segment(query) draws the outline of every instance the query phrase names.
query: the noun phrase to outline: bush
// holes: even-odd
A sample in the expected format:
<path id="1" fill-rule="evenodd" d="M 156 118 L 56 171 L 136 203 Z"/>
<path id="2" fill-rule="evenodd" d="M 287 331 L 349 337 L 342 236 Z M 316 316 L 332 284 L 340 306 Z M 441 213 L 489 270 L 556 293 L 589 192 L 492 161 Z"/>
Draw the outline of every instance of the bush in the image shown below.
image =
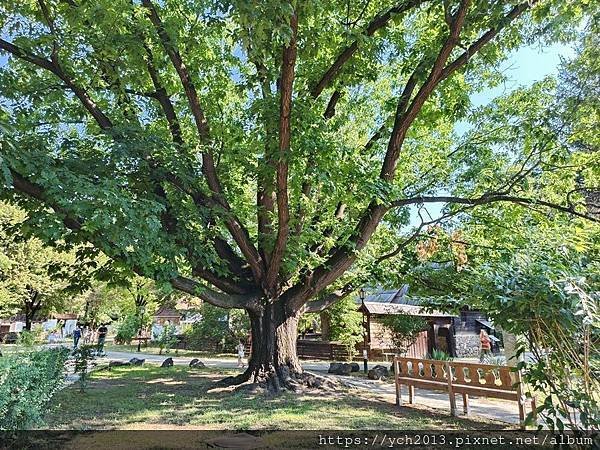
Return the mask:
<path id="1" fill-rule="evenodd" d="M 364 330 L 362 324 L 362 314 L 356 310 L 356 305 L 352 297 L 347 297 L 335 303 L 326 310 L 330 320 L 330 340 L 338 342 L 344 345 L 347 353 L 347 360 L 351 361 L 356 353 L 356 345 L 364 339 Z"/>
<path id="2" fill-rule="evenodd" d="M 547 428 L 560 431 L 567 429 L 577 432 L 585 430 L 600 430 L 600 380 L 597 376 L 597 369 L 600 358 L 600 283 L 598 258 L 583 258 L 565 248 L 563 252 L 547 252 L 539 251 L 516 255 L 512 260 L 481 272 L 484 277 L 478 284 L 482 294 L 488 297 L 488 313 L 501 328 L 523 338 L 517 349 L 518 354 L 529 353 L 528 361 L 519 362 L 517 367 L 523 370 L 523 380 L 534 392 L 529 394 L 544 398 L 536 412 Z M 534 421 L 531 413 L 527 420 Z"/>
<path id="3" fill-rule="evenodd" d="M 74 373 L 79 374 L 78 383 L 80 388 L 80 392 L 84 393 L 87 386 L 88 376 L 90 370 L 94 364 L 94 355 L 96 347 L 93 345 L 84 345 L 75 349 L 72 354 L 74 358 Z"/>
<path id="4" fill-rule="evenodd" d="M 434 349 L 431 354 L 428 355 L 428 359 L 444 361 L 452 361 L 453 358 L 449 355 L 443 351 L 441 350 Z"/>
<path id="5" fill-rule="evenodd" d="M 115 343 L 120 344 L 130 344 L 134 337 L 138 335 L 140 328 L 140 320 L 138 316 L 134 315 L 127 315 L 117 326 L 117 331 L 115 337 Z"/>
<path id="6" fill-rule="evenodd" d="M 52 349 L 23 353 L 2 357 L 0 361 L 0 429 L 7 430 L 29 429 L 43 423 L 43 415 L 53 396 L 61 388 L 64 378 L 64 370 L 69 351 L 65 348 Z"/>
<path id="7" fill-rule="evenodd" d="M 36 344 L 41 343 L 44 339 L 44 330 L 40 327 L 34 327 L 31 331 L 23 330 L 19 333 L 18 338 L 17 344 L 18 344 L 24 347 L 31 347 Z"/>
<path id="8" fill-rule="evenodd" d="M 420 317 L 403 314 L 385 316 L 382 320 L 383 328 L 390 333 L 392 341 L 400 353 L 405 353 L 415 341 L 419 333 L 427 328 L 427 322 Z"/>
<path id="9" fill-rule="evenodd" d="M 159 354 L 162 354 L 163 350 L 166 350 L 166 353 L 168 353 L 169 349 L 177 342 L 176 327 L 168 324 L 164 326 L 162 331 L 156 340 L 156 342 L 159 347 Z"/>
<path id="10" fill-rule="evenodd" d="M 204 304 L 199 311 L 202 316 L 201 321 L 195 323 L 185 331 L 185 338 L 187 343 L 187 347 L 194 350 L 211 350 L 219 347 L 223 350 L 234 350 L 235 346 L 239 343 L 239 339 L 245 339 L 249 332 L 249 321 L 245 312 L 241 310 L 232 310 L 228 311 L 208 304 Z"/>

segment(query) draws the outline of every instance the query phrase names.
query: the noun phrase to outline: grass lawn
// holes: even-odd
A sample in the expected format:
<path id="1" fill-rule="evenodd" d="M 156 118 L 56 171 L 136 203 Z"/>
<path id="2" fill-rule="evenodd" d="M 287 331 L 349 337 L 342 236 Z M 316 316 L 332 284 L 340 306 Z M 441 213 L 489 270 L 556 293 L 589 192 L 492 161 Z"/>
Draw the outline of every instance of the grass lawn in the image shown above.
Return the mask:
<path id="1" fill-rule="evenodd" d="M 149 365 L 145 367 L 125 367 L 93 372 L 85 394 L 80 392 L 77 385 L 68 386 L 53 399 L 53 406 L 46 418 L 48 428 L 53 429 L 248 429 L 429 429 L 463 429 L 508 428 L 505 423 L 455 418 L 423 408 L 397 408 L 387 399 L 382 399 L 363 391 L 342 388 L 334 392 L 317 390 L 301 394 L 285 393 L 274 398 L 242 391 L 213 390 L 213 382 L 235 372 L 181 367 L 161 368 Z"/>
<path id="2" fill-rule="evenodd" d="M 235 353 L 218 353 L 202 351 L 178 349 L 171 349 L 167 351 L 163 350 L 162 355 L 169 356 L 196 357 L 235 357 Z M 107 343 L 104 348 L 105 351 L 123 352 L 132 353 L 137 353 L 137 344 L 125 345 L 119 345 L 112 343 Z M 158 355 L 160 350 L 159 347 L 148 344 L 148 346 L 141 345 L 141 354 L 147 354 Z"/>

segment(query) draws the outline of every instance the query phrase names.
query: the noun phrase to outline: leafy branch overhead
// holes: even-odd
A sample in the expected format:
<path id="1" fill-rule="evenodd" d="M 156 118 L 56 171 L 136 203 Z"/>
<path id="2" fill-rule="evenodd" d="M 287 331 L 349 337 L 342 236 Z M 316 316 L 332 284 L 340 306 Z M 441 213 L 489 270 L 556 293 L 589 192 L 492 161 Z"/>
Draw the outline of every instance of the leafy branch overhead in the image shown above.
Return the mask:
<path id="1" fill-rule="evenodd" d="M 585 190 L 597 186 L 598 173 L 589 164 L 593 155 L 571 147 L 547 109 L 554 86 L 547 80 L 478 111 L 470 110 L 469 95 L 503 80 L 495 67 L 508 53 L 534 39 L 569 40 L 586 14 L 585 2 L 566 5 L 558 1 L 493 2 L 404 0 L 366 2 L 358 9 L 336 1 L 261 2 L 257 5 L 242 1 L 6 0 L 0 7 L 0 53 L 9 58 L 0 64 L 2 196 L 28 210 L 27 227 L 46 241 L 72 246 L 87 242 L 108 256 L 116 266 L 158 280 L 221 307 L 257 311 L 276 303 L 288 315 L 322 308 L 351 292 L 363 260 L 381 261 L 399 254 L 376 230 L 405 234 L 411 210 L 440 203 L 444 221 L 500 202 L 595 220 L 585 203 Z M 436 220 L 423 219 L 414 236 Z M 460 135 L 455 124 L 468 123 L 468 130 Z M 550 169 L 559 159 L 561 170 Z"/>

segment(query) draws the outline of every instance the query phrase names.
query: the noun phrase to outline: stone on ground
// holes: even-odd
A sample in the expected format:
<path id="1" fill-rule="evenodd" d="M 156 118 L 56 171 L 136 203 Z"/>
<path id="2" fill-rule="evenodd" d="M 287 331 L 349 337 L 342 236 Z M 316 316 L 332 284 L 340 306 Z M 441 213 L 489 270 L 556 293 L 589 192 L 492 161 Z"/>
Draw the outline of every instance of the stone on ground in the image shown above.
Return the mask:
<path id="1" fill-rule="evenodd" d="M 389 377 L 389 372 L 387 367 L 380 365 L 376 365 L 376 366 L 369 370 L 368 373 L 368 377 L 369 379 L 378 380 L 384 379 L 388 377 Z"/>
<path id="2" fill-rule="evenodd" d="M 339 375 L 351 375 L 349 374 L 353 371 L 352 368 L 352 364 L 340 363 L 330 363 L 330 367 L 329 368 L 328 373 Z"/>
<path id="3" fill-rule="evenodd" d="M 195 358 L 190 361 L 189 366 L 191 368 L 205 368 L 205 364 L 203 362 L 196 358 Z"/>
<path id="4" fill-rule="evenodd" d="M 111 361 L 110 361 L 108 366 L 109 368 L 116 367 L 126 366 L 130 366 L 131 364 L 130 362 L 126 362 L 115 360 Z"/>

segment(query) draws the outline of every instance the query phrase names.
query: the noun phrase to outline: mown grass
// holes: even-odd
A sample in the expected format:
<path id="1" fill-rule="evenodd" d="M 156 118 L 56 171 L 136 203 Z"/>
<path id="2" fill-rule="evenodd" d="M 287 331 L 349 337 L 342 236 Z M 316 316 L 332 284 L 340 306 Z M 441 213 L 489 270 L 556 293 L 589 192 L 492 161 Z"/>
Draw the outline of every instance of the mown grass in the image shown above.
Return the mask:
<path id="1" fill-rule="evenodd" d="M 170 349 L 168 350 L 163 350 L 161 355 L 170 356 L 195 357 L 213 357 L 217 358 L 224 357 L 235 358 L 235 353 L 219 353 L 203 351 L 180 349 Z M 107 343 L 105 346 L 105 351 L 123 352 L 132 353 L 137 353 L 137 344 L 125 345 L 126 344 L 119 345 L 112 343 Z M 160 352 L 160 348 L 152 344 L 148 344 L 147 346 L 142 345 L 140 353 L 145 354 L 158 355 Z"/>
<path id="2" fill-rule="evenodd" d="M 506 424 L 490 421 L 482 422 L 460 418 L 452 418 L 445 414 L 424 409 L 408 408 L 396 409 L 389 399 L 378 398 L 365 391 L 341 388 L 335 391 L 317 390 L 302 394 L 286 393 L 273 397 L 241 390 L 213 390 L 215 381 L 236 372 L 227 370 L 193 369 L 182 367 L 160 368 L 155 366 L 115 368 L 93 372 L 86 393 L 80 393 L 76 385 L 66 388 L 55 397 L 54 405 L 46 417 L 48 429 L 208 429 L 251 430 L 266 429 L 305 429 L 461 429 L 504 428 Z"/>

